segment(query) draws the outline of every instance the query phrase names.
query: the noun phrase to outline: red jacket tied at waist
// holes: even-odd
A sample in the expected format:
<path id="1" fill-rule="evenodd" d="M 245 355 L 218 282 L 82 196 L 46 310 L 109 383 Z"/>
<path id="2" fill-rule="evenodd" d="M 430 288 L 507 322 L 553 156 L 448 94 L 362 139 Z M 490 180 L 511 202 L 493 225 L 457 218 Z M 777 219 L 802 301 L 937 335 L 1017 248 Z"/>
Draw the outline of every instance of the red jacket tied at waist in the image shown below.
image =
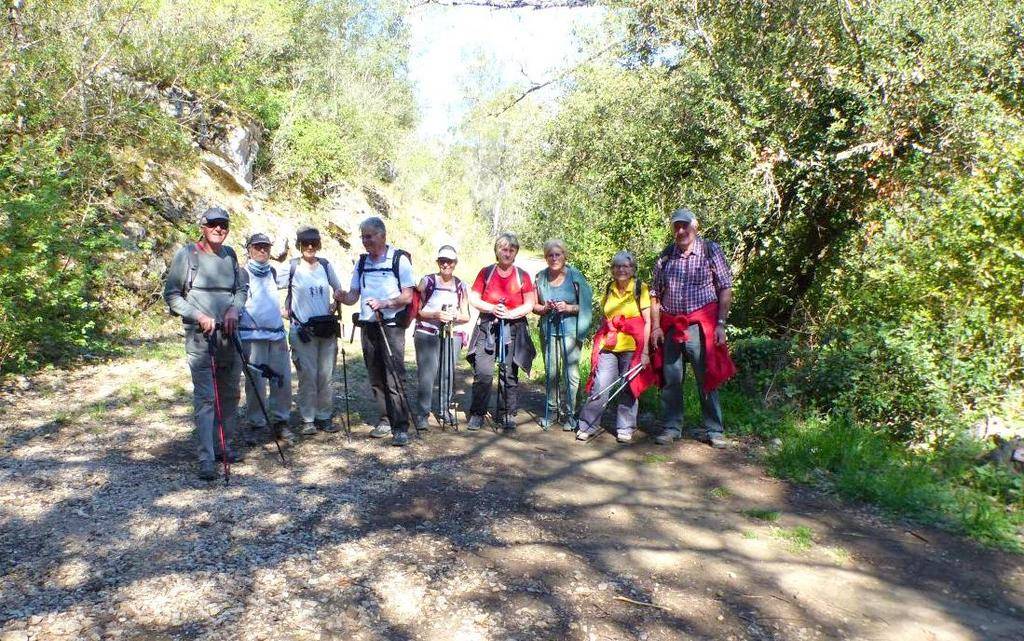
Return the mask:
<path id="1" fill-rule="evenodd" d="M 689 339 L 687 328 L 693 324 L 699 324 L 702 330 L 705 354 L 705 372 L 703 392 L 712 392 L 736 373 L 736 368 L 725 344 L 717 345 L 714 339 L 718 316 L 718 305 L 717 300 L 688 314 L 673 315 L 661 310 L 660 324 L 667 341 L 670 337 L 677 343 L 682 343 Z M 658 348 L 653 360 L 660 373 L 663 360 L 662 348 Z"/>
<path id="2" fill-rule="evenodd" d="M 640 363 L 642 356 L 640 347 L 644 345 L 644 333 L 645 323 L 642 316 L 626 317 L 622 315 L 618 315 L 610 319 L 606 318 L 594 337 L 594 345 L 591 356 L 591 370 L 585 389 L 589 395 L 595 379 L 599 355 L 606 345 L 612 349 L 617 342 L 619 333 L 624 332 L 633 338 L 637 347 L 634 351 L 630 366 L 632 368 Z M 650 365 L 630 382 L 630 389 L 634 396 L 638 397 L 649 387 L 658 383 L 659 379 L 654 369 Z"/>

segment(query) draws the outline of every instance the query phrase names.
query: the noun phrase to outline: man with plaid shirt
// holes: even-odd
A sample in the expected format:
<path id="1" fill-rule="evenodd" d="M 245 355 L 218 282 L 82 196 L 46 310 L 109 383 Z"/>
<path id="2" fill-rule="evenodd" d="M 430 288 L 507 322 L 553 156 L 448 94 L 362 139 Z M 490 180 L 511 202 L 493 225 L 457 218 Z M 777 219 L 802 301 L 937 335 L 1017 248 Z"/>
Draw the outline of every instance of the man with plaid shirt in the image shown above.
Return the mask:
<path id="1" fill-rule="evenodd" d="M 660 444 L 667 444 L 682 437 L 683 413 L 682 385 L 686 360 L 691 363 L 696 379 L 701 403 L 703 433 L 714 448 L 726 447 L 717 387 L 736 371 L 727 353 L 725 326 L 731 302 L 732 274 L 721 247 L 697 235 L 698 223 L 692 210 L 681 208 L 672 213 L 670 223 L 675 242 L 665 249 L 655 264 L 651 291 L 652 301 L 651 345 L 662 348 L 664 385 L 662 395 L 666 429 L 655 439 Z"/>

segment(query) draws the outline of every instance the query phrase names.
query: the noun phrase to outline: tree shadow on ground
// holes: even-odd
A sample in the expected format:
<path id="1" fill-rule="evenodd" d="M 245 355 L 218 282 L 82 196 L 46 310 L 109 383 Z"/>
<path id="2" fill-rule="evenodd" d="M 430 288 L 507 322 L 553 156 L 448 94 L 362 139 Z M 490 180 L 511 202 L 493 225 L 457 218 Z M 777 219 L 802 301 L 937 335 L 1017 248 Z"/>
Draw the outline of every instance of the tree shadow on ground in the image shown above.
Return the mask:
<path id="1" fill-rule="evenodd" d="M 767 479 L 738 452 L 714 452 L 690 443 L 659 449 L 647 440 L 623 448 L 607 438 L 582 446 L 561 432 L 542 432 L 523 414 L 519 436 L 433 431 L 403 450 L 356 435 L 320 435 L 300 441 L 282 467 L 270 447 L 256 448 L 245 465 L 236 466 L 229 486 L 195 480 L 187 408 L 167 421 L 167 411 L 186 401 L 179 391 L 165 389 L 148 416 L 133 415 L 132 407 L 150 396 L 127 388 L 103 396 L 69 399 L 60 430 L 39 425 L 5 427 L 0 489 L 4 499 L 0 536 L 0 629 L 26 628 L 46 636 L 88 637 L 88 632 L 128 639 L 272 638 L 439 639 L 574 639 L 803 638 L 807 630 L 834 637 L 924 638 L 929 629 L 975 639 L 1008 639 L 1023 602 L 1019 559 L 928 531 L 929 544 L 907 540 L 898 528 L 870 521 L 839 502 Z M 350 402 L 360 417 L 373 416 L 364 372 L 349 350 Z M 793 551 L 770 528 L 810 527 L 816 540 L 811 550 Z M 778 525 L 763 525 L 742 514 L 750 508 L 775 508 L 784 513 Z M 541 407 L 541 393 L 529 391 L 523 401 L 531 412 Z M 826 550 L 841 547 L 852 560 L 838 561 Z M 102 417 L 88 413 L 99 402 L 106 410 Z M 967 550 L 970 567 L 957 557 Z"/>

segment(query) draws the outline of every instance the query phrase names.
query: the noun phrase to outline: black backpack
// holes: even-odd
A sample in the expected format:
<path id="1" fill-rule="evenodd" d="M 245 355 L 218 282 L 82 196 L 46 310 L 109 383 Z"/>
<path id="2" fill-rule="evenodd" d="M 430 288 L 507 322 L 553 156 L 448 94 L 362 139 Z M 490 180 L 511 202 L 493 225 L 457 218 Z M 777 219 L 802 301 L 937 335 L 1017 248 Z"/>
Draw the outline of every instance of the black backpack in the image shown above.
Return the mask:
<path id="1" fill-rule="evenodd" d="M 394 247 L 392 263 L 390 267 L 378 267 L 367 269 L 365 267 L 368 257 L 367 253 L 360 254 L 359 260 L 356 268 L 359 275 L 360 289 L 364 288 L 365 284 L 364 277 L 365 273 L 370 272 L 391 272 L 398 283 L 401 292 L 401 284 L 399 272 L 399 262 L 401 257 L 405 255 L 411 266 L 411 254 L 404 250 Z M 408 328 L 413 321 L 414 315 L 410 313 L 409 305 L 407 305 L 395 315 L 395 322 L 401 327 Z"/>

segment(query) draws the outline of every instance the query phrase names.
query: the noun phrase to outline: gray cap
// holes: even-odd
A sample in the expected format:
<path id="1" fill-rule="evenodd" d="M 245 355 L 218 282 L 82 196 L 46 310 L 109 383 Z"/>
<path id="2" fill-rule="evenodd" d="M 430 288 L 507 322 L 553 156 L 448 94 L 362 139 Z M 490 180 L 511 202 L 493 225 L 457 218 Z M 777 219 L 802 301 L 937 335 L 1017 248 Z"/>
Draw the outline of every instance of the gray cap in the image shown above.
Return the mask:
<path id="1" fill-rule="evenodd" d="M 296 235 L 296 242 L 299 243 L 311 241 L 315 241 L 319 242 L 321 239 L 320 233 L 318 229 L 312 226 L 304 225 L 298 228 Z"/>
<path id="2" fill-rule="evenodd" d="M 207 209 L 199 218 L 199 224 L 204 225 L 212 222 L 221 220 L 225 221 L 229 221 L 229 215 L 226 210 L 218 206 L 214 206 Z"/>
<path id="3" fill-rule="evenodd" d="M 670 218 L 670 224 L 673 224 L 677 222 L 693 223 L 696 219 L 695 215 L 689 208 L 681 207 L 673 212 Z"/>
<path id="4" fill-rule="evenodd" d="M 272 245 L 270 238 L 266 234 L 257 232 L 251 235 L 248 239 L 245 246 L 249 247 L 253 245 L 260 244 Z"/>

